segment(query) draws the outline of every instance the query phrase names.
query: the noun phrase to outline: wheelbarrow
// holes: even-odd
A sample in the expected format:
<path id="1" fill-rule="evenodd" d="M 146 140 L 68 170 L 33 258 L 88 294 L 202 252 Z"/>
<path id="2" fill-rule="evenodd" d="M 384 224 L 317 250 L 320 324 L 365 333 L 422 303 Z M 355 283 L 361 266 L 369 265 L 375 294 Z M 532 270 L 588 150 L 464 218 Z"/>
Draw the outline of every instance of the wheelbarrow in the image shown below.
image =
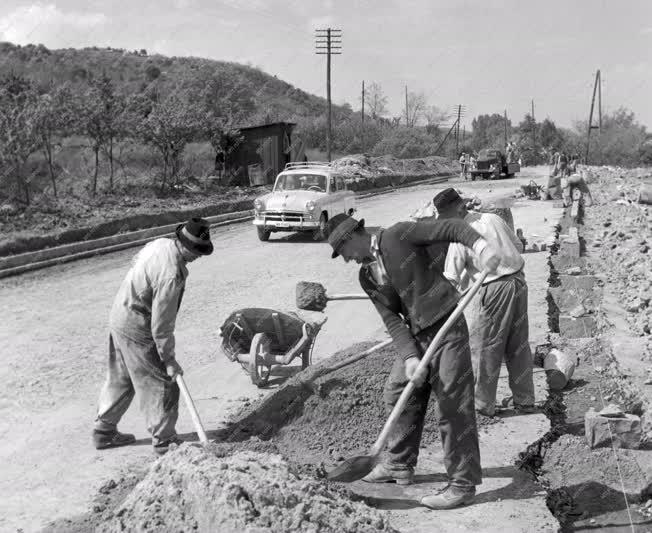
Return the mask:
<path id="1" fill-rule="evenodd" d="M 528 185 L 521 185 L 521 189 L 524 195 L 530 199 L 537 200 L 542 199 L 542 193 L 544 192 L 543 187 L 539 185 L 535 182 L 531 180 Z"/>
<path id="2" fill-rule="evenodd" d="M 279 311 L 265 308 L 245 308 L 233 312 L 220 328 L 222 353 L 231 361 L 239 363 L 250 378 L 253 384 L 261 388 L 267 385 L 274 365 L 288 365 L 300 356 L 302 369 L 307 368 L 312 362 L 312 352 L 317 335 L 328 318 L 324 315 L 317 313 L 319 318 L 300 316 L 296 313 Z"/>

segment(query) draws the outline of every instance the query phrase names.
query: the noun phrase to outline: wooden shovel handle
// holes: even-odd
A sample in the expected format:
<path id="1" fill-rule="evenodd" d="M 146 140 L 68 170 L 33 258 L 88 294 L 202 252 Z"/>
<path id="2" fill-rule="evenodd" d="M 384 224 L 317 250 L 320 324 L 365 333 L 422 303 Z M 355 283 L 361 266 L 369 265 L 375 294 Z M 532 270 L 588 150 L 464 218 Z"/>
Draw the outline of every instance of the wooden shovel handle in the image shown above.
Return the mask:
<path id="1" fill-rule="evenodd" d="M 459 318 L 470 301 L 480 288 L 486 277 L 489 273 L 487 270 L 483 270 L 478 279 L 466 293 L 464 297 L 459 301 L 455 309 L 440 329 L 430 344 L 415 372 L 419 373 L 428 366 L 435 351 L 438 347 L 442 338 Z M 411 379 L 404 389 L 388 418 L 378 438 L 370 451 L 370 455 L 374 456 L 379 454 L 384 447 L 390 432 L 404 409 L 416 386 Z"/>
<path id="2" fill-rule="evenodd" d="M 327 300 L 331 301 L 334 300 L 352 300 L 369 299 L 369 296 L 367 294 L 357 293 L 352 294 L 344 294 L 326 295 Z"/>
<path id="3" fill-rule="evenodd" d="M 208 441 L 207 437 L 195 406 L 182 376 L 179 373 L 176 377 L 176 381 L 189 411 L 200 441 L 203 445 L 207 445 Z"/>

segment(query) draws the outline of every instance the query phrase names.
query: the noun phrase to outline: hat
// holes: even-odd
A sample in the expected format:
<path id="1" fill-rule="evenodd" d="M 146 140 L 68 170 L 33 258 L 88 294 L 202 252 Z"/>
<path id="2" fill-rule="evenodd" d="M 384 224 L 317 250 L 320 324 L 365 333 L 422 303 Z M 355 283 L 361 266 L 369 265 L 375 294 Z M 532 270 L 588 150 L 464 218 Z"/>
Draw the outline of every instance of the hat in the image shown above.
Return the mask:
<path id="1" fill-rule="evenodd" d="M 447 188 L 437 194 L 433 199 L 433 204 L 436 209 L 439 212 L 449 207 L 450 205 L 462 200 L 457 191 L 453 188 Z"/>
<path id="2" fill-rule="evenodd" d="M 213 245 L 210 239 L 210 225 L 205 219 L 193 217 L 187 223 L 178 225 L 175 232 L 182 245 L 190 251 L 199 255 L 210 255 L 213 251 Z"/>
<path id="3" fill-rule="evenodd" d="M 328 221 L 328 241 L 334 250 L 331 257 L 336 259 L 339 255 L 338 249 L 342 243 L 351 238 L 356 229 L 364 227 L 364 219 L 358 220 L 346 214 L 341 213 L 336 215 Z"/>

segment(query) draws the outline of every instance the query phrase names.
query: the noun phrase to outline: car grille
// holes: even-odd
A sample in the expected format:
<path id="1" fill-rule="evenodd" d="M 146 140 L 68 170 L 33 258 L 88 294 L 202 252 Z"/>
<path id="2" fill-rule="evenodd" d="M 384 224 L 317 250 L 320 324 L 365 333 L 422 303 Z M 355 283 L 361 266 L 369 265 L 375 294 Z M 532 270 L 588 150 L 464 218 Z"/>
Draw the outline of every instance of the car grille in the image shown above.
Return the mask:
<path id="1" fill-rule="evenodd" d="M 267 221 L 274 222 L 274 221 L 283 222 L 304 222 L 304 213 L 300 212 L 288 211 L 264 211 L 263 215 Z"/>

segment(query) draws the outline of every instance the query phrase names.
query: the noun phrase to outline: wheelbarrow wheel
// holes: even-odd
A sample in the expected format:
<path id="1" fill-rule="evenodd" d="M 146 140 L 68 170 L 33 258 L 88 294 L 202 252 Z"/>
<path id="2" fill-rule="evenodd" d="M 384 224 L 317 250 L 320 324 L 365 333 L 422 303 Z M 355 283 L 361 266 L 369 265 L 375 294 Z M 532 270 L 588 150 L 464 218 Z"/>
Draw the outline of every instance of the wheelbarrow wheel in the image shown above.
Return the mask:
<path id="1" fill-rule="evenodd" d="M 253 384 L 260 388 L 267 386 L 271 371 L 271 366 L 265 365 L 265 357 L 269 352 L 271 339 L 264 333 L 257 333 L 252 340 L 250 351 L 249 372 L 250 378 Z"/>

